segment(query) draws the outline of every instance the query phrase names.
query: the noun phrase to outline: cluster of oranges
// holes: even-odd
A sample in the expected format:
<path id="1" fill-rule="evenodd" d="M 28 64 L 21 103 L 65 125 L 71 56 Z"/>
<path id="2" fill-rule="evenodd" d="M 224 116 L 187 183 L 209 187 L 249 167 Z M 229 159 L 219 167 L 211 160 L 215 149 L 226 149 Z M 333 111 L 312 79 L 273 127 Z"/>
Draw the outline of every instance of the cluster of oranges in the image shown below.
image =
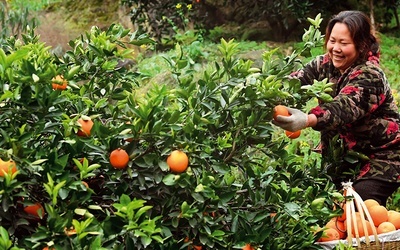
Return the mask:
<path id="1" fill-rule="evenodd" d="M 180 173 L 184 172 L 188 168 L 189 162 L 189 161 L 188 157 L 186 153 L 180 150 L 173 150 L 166 160 L 167 164 L 172 172 L 176 173 Z M 110 157 L 109 158 L 111 166 L 112 166 L 117 169 L 123 169 L 127 167 L 130 159 L 129 155 L 124 149 L 118 148 L 117 148 L 110 153 Z"/>
<path id="2" fill-rule="evenodd" d="M 370 215 L 377 233 L 378 234 L 386 233 L 390 232 L 395 231 L 400 228 L 400 212 L 392 210 L 387 210 L 386 207 L 381 205 L 376 201 L 372 199 L 366 199 L 364 203 Z M 345 239 L 349 233 L 346 229 L 347 221 L 346 214 L 345 210 L 342 215 L 338 217 L 332 218 L 324 227 L 324 232 L 322 236 L 318 241 L 321 242 L 325 242 L 334 240 Z M 365 219 L 367 232 L 364 232 L 363 221 L 359 212 L 355 212 L 357 227 L 355 227 L 352 223 L 351 234 L 352 237 L 356 236 L 356 229 L 359 237 L 361 237 L 369 235 L 373 235 L 373 232 L 371 224 L 366 217 Z M 345 209 L 345 205 L 343 208 Z"/>
<path id="3" fill-rule="evenodd" d="M 286 107 L 282 105 L 278 105 L 274 107 L 273 112 L 273 116 L 274 120 L 276 120 L 278 115 L 283 116 L 290 116 L 290 115 Z M 288 138 L 293 139 L 297 138 L 300 136 L 301 132 L 301 130 L 295 131 L 296 132 L 287 131 L 286 129 L 285 133 Z"/>

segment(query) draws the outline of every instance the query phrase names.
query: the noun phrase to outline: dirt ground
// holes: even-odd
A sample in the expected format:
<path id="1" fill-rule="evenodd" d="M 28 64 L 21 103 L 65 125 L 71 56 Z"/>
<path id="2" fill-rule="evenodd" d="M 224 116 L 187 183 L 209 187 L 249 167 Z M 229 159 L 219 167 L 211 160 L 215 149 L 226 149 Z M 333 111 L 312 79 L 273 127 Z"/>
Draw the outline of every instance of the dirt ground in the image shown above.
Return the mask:
<path id="1" fill-rule="evenodd" d="M 129 11 L 123 7 L 119 7 L 116 13 L 108 17 L 104 17 L 104 11 L 86 10 L 86 12 L 90 12 L 90 19 L 82 15 L 69 13 L 64 9 L 53 11 L 42 11 L 37 15 L 38 21 L 38 25 L 35 32 L 40 36 L 40 40 L 46 43 L 46 45 L 50 46 L 54 53 L 60 54 L 70 49 L 68 42 L 75 39 L 89 30 L 93 26 L 98 26 L 101 28 L 107 28 L 113 23 L 119 23 L 128 28 L 133 29 L 133 25 L 130 21 L 129 15 Z M 108 6 L 102 6 L 105 8 Z"/>

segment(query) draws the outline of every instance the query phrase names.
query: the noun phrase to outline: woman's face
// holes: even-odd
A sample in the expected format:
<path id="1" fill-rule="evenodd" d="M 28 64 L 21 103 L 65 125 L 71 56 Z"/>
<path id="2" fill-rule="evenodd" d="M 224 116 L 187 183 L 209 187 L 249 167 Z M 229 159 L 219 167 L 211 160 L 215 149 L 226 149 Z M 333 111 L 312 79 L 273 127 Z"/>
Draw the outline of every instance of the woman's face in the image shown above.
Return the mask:
<path id="1" fill-rule="evenodd" d="M 340 70 L 341 74 L 356 61 L 358 57 L 358 53 L 357 50 L 347 26 L 343 23 L 336 23 L 333 28 L 330 35 L 329 40 L 327 44 L 327 48 L 329 55 L 333 62 L 333 65 Z"/>

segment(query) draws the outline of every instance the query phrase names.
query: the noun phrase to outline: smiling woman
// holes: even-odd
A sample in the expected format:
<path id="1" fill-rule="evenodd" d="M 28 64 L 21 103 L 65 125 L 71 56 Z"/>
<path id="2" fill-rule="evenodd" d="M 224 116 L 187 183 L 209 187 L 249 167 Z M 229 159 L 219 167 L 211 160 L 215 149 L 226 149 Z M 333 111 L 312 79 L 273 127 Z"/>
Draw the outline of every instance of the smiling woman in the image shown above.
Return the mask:
<path id="1" fill-rule="evenodd" d="M 346 24 L 341 23 L 337 23 L 333 28 L 328 42 L 326 45 L 329 55 L 332 60 L 334 66 L 339 69 L 341 73 L 342 73 L 356 61 L 358 57 L 358 52 L 354 43 L 350 32 Z"/>
<path id="2" fill-rule="evenodd" d="M 348 152 L 358 156 L 355 161 L 347 162 L 344 154 L 342 159 L 333 159 L 341 164 L 337 167 L 325 160 L 331 166 L 327 171 L 339 190 L 343 181 L 351 179 L 354 183 L 353 187 L 364 200 L 369 199 L 377 200 L 381 205 L 385 205 L 388 197 L 400 187 L 400 123 L 398 110 L 393 94 L 386 77 L 379 64 L 379 46 L 369 19 L 365 14 L 359 11 L 343 11 L 330 20 L 326 29 L 325 44 L 326 54 L 317 57 L 303 68 L 292 74 L 290 78 L 299 79 L 302 85 L 310 85 L 316 80 L 320 81 L 327 78 L 330 82 L 334 84 L 332 93 L 333 101 L 324 103 L 322 101 L 307 114 L 297 109 L 291 109 L 291 116 L 278 116 L 272 123 L 291 132 L 309 127 L 321 132 L 321 145 L 323 159 L 328 159 L 334 149 L 333 145 L 338 145 Z"/>

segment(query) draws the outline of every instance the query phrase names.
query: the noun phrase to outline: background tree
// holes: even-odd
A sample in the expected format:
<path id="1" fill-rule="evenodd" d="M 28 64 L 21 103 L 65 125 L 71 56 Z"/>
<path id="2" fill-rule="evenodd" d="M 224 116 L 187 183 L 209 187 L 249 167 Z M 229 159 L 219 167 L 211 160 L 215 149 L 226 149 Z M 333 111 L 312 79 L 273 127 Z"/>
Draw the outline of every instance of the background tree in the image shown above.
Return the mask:
<path id="1" fill-rule="evenodd" d="M 281 41 L 298 40 L 307 25 L 306 20 L 308 16 L 314 16 L 319 13 L 324 17 L 328 17 L 343 10 L 354 9 L 363 11 L 370 15 L 373 22 L 380 29 L 383 23 L 387 26 L 394 17 L 398 28 L 398 19 L 397 8 L 400 1 L 392 0 L 376 0 L 342 1 L 337 0 L 329 1 L 309 0 L 305 1 L 293 0 L 284 1 L 266 0 L 253 1 L 249 0 L 189 0 L 183 1 L 177 0 L 165 2 L 160 0 L 156 1 L 140 0 L 125 0 L 121 3 L 130 7 L 132 22 L 143 31 L 151 32 L 159 42 L 164 37 L 171 36 L 175 31 L 171 27 L 182 28 L 189 19 L 195 27 L 201 27 L 207 30 L 211 37 L 218 41 L 220 37 L 229 38 L 235 38 L 260 41 L 264 40 Z M 181 5 L 190 6 L 186 18 L 182 18 L 182 8 L 179 12 L 176 7 Z M 325 23 L 321 23 L 323 29 Z"/>

